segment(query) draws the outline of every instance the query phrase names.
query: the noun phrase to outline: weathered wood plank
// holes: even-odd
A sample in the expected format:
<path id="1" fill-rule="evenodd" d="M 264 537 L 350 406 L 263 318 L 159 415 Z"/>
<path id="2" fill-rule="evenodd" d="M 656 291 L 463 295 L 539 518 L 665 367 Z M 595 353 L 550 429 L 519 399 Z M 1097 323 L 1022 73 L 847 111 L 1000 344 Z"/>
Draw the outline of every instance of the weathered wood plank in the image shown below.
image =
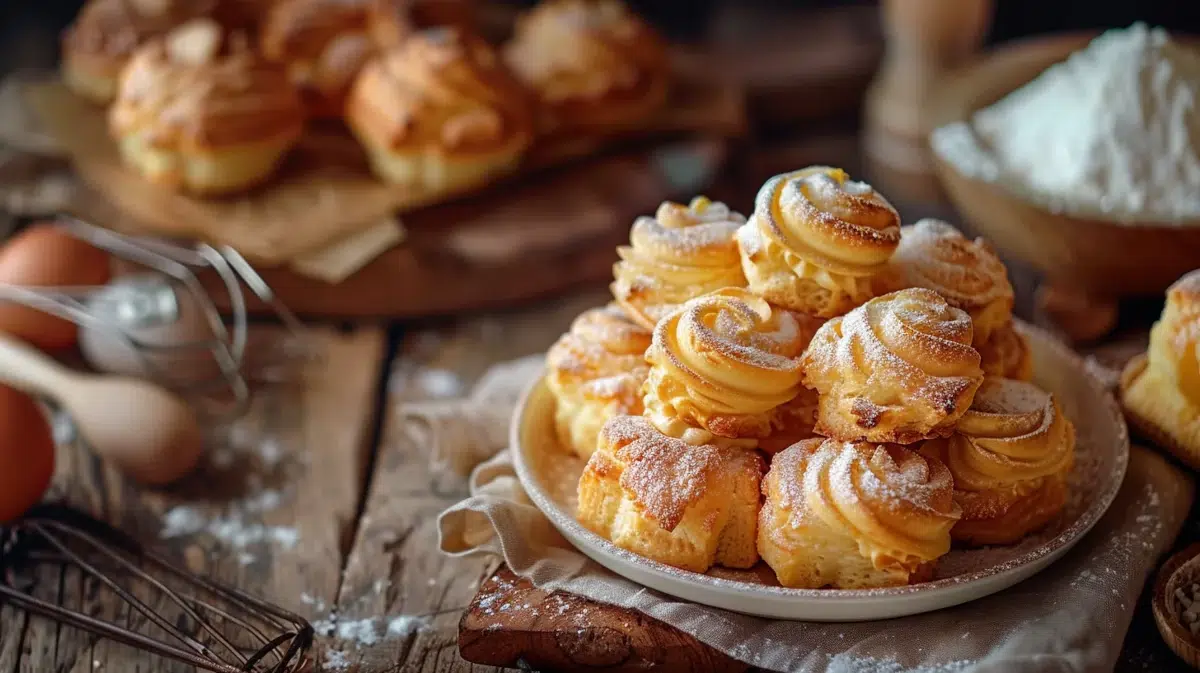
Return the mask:
<path id="1" fill-rule="evenodd" d="M 257 397 L 249 413 L 226 431 L 217 430 L 208 458 L 198 473 L 166 492 L 142 491 L 78 448 L 62 449 L 55 485 L 56 495 L 109 521 L 185 562 L 191 569 L 259 595 L 306 616 L 320 617 L 314 603 L 333 603 L 362 492 L 385 344 L 384 331 L 369 328 L 344 335 L 324 328 L 313 333 L 323 357 L 296 383 Z M 169 665 L 154 657 L 39 618 L 28 618 L 9 608 L 0 608 L 0 671 L 192 671 L 191 667 Z M 132 625 L 144 623 L 143 617 L 130 617 L 111 596 L 75 574 L 48 567 L 41 570 L 36 594 Z M 278 328 L 264 326 L 256 337 L 278 334 Z M 183 534 L 163 540 L 164 526 Z M 230 524 L 225 532 L 210 524 L 215 520 Z M 268 338 L 255 341 L 265 348 L 276 342 Z M 253 532 L 261 524 L 267 535 Z"/>
<path id="2" fill-rule="evenodd" d="M 458 620 L 482 581 L 491 575 L 498 562 L 490 558 L 449 559 L 438 553 L 435 520 L 437 513 L 466 495 L 463 485 L 430 478 L 428 449 L 405 435 L 395 412 L 401 402 L 461 394 L 494 363 L 545 350 L 569 325 L 572 318 L 584 309 L 607 302 L 608 295 L 599 290 L 527 311 L 486 315 L 465 321 L 435 325 L 408 333 L 392 369 L 384 428 L 374 475 L 356 541 L 350 553 L 338 602 L 338 618 L 349 635 L 364 620 L 372 620 L 380 639 L 372 646 L 352 637 L 335 641 L 326 660 L 345 664 L 363 671 L 469 671 L 496 670 L 468 663 L 457 654 Z M 390 635 L 385 631 L 391 622 L 413 626 Z"/>

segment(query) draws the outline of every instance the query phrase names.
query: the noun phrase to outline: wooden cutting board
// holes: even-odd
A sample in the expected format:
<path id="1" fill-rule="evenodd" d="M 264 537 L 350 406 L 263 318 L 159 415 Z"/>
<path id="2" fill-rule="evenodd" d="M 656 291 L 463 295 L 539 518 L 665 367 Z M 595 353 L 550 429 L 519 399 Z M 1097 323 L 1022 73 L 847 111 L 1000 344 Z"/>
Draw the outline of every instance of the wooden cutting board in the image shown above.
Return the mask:
<path id="1" fill-rule="evenodd" d="M 710 185 L 726 159 L 725 140 L 693 141 L 591 160 L 547 175 L 541 180 L 527 181 L 507 191 L 402 216 L 408 240 L 386 252 L 348 278 L 336 284 L 308 277 L 284 267 L 259 269 L 282 303 L 301 317 L 323 319 L 385 319 L 450 314 L 513 304 L 551 295 L 573 287 L 610 281 L 616 246 L 625 243 L 634 217 L 652 212 L 665 197 L 687 199 Z M 211 290 L 221 286 L 214 273 L 202 279 Z M 267 308 L 258 301 L 250 305 L 251 312 L 264 312 Z M 225 296 L 214 291 L 219 305 L 228 306 Z"/>

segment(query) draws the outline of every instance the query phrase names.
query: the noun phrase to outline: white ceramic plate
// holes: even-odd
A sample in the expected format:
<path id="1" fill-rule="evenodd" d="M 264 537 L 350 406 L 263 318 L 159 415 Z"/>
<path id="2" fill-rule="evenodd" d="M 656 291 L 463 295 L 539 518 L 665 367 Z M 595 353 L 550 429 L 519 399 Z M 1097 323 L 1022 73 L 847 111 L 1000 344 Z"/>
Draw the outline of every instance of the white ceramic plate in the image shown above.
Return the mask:
<path id="1" fill-rule="evenodd" d="M 1017 326 L 1029 341 L 1034 359 L 1036 383 L 1053 393 L 1077 430 L 1076 464 L 1070 476 L 1071 496 L 1060 520 L 1015 545 L 972 550 L 956 549 L 940 559 L 934 581 L 897 588 L 865 590 L 823 590 L 791 589 L 778 586 L 770 569 L 761 563 L 747 572 L 716 568 L 706 575 L 683 571 L 626 551 L 584 528 L 574 518 L 575 487 L 584 464 L 558 446 L 553 427 L 554 399 L 543 379 L 536 382 L 518 408 L 511 428 L 517 474 L 530 498 L 560 532 L 583 553 L 619 575 L 669 595 L 707 605 L 762 617 L 818 621 L 849 621 L 881 619 L 928 612 L 978 599 L 1009 587 L 1037 573 L 1062 556 L 1100 519 L 1117 494 L 1127 466 L 1129 445 L 1126 426 L 1115 401 L 1073 352 L 1042 330 L 1021 324 Z"/>

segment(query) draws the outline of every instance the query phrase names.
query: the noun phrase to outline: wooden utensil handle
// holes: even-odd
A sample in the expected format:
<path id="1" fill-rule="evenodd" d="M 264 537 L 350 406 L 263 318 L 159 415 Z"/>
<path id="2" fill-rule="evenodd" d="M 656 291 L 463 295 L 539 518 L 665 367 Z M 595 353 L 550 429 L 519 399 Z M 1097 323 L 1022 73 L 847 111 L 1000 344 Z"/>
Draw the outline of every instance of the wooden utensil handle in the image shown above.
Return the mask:
<path id="1" fill-rule="evenodd" d="M 30 394 L 57 396 L 65 393 L 73 376 L 67 369 L 39 350 L 19 339 L 7 334 L 0 333 L 0 382 L 8 384 Z"/>

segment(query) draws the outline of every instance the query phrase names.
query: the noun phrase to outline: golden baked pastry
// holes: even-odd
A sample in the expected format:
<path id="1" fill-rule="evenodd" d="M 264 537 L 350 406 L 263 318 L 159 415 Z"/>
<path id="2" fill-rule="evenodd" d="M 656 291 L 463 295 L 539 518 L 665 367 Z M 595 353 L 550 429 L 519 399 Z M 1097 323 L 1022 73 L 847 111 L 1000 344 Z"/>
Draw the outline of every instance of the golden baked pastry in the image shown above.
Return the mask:
<path id="1" fill-rule="evenodd" d="M 873 297 L 872 278 L 882 270 L 900 241 L 900 217 L 888 201 L 866 183 L 854 181 L 841 169 L 816 166 L 772 177 L 759 189 L 753 214 L 737 235 L 743 268 L 750 288 L 774 304 L 823 317 L 837 316 Z"/>
<path id="2" fill-rule="evenodd" d="M 946 464 L 954 480 L 954 498 L 961 508 L 962 517 L 951 532 L 955 539 L 978 545 L 1011 544 L 1045 525 L 1061 512 L 1066 502 L 1068 475 L 1074 460 L 1075 433 L 1073 425 L 1063 414 L 1053 396 L 1030 383 L 989 377 L 980 385 L 969 410 L 960 418 L 953 436 L 928 441 L 921 448 L 923 454 L 936 457 Z"/>
<path id="3" fill-rule="evenodd" d="M 874 298 L 843 317 L 833 318 L 820 328 L 803 356 L 804 384 L 819 391 L 817 433 L 842 440 L 909 443 L 932 437 L 949 435 L 959 417 L 969 408 L 973 395 L 983 379 L 979 354 L 972 346 L 972 324 L 967 313 L 948 304 L 939 294 L 925 288 L 910 288 Z"/>
<path id="4" fill-rule="evenodd" d="M 346 107 L 346 121 L 366 149 L 375 173 L 389 182 L 421 187 L 432 192 L 459 191 L 485 182 L 495 175 L 512 171 L 532 139 L 532 113 L 527 96 L 486 43 L 452 26 L 423 30 L 369 62 L 354 81 Z"/>
<path id="5" fill-rule="evenodd" d="M 764 462 L 757 452 L 702 444 L 696 445 L 661 434 L 644 416 L 617 416 L 602 428 L 598 449 L 589 460 L 579 481 L 577 519 L 586 527 L 621 547 L 647 558 L 690 571 L 705 572 L 715 564 L 733 568 L 749 568 L 759 561 L 756 546 L 756 527 Z"/>
<path id="6" fill-rule="evenodd" d="M 1033 377 L 1033 365 L 1031 352 L 1025 337 L 1017 332 L 1011 320 L 992 332 L 989 338 L 981 343 L 976 339 L 975 347 L 981 355 L 981 367 L 986 375 L 1028 381 Z"/>
<path id="7" fill-rule="evenodd" d="M 213 10 L 213 0 L 88 0 L 62 37 L 63 80 L 72 91 L 97 103 L 108 104 L 115 97 L 120 73 L 136 49 L 152 39 L 191 19 L 204 16 Z"/>
<path id="8" fill-rule="evenodd" d="M 936 291 L 951 305 L 967 312 L 973 320 L 975 346 L 988 340 L 992 332 L 1011 322 L 1014 294 L 1005 266 L 983 238 L 971 240 L 950 224 L 936 219 L 923 219 L 912 225 L 903 227 L 900 243 L 881 277 L 883 293 L 911 287 L 922 287 Z"/>
<path id="9" fill-rule="evenodd" d="M 604 134 L 640 123 L 658 111 L 666 102 L 669 74 L 668 58 L 664 43 L 654 29 L 616 0 L 545 0 L 518 19 L 513 38 L 504 48 L 505 60 L 521 80 L 537 95 L 543 114 L 544 131 L 566 135 Z"/>
<path id="10" fill-rule="evenodd" d="M 121 77 L 116 100 L 109 112 L 109 127 L 124 161 L 155 183 L 199 194 L 226 194 L 249 188 L 266 180 L 301 134 L 305 113 L 297 95 L 281 69 L 262 60 L 239 35 L 229 35 L 210 19 L 195 19 L 137 50 Z"/>
<path id="11" fill-rule="evenodd" d="M 790 435 L 795 429 L 782 426 L 795 415 L 780 412 L 802 392 L 800 356 L 815 331 L 811 322 L 791 312 L 771 306 L 765 300 L 742 288 L 728 288 L 689 301 L 657 323 L 646 359 L 652 367 L 645 387 L 645 414 L 667 435 L 680 437 L 693 444 L 716 443 L 753 448 L 763 439 L 776 434 Z"/>
<path id="12" fill-rule="evenodd" d="M 897 586 L 931 579 L 934 562 L 951 548 L 951 530 L 961 513 L 954 502 L 951 475 L 943 463 L 896 444 L 877 444 L 816 438 L 800 442 L 775 456 L 763 485 L 764 503 L 759 516 L 758 551 L 784 587 L 856 589 Z"/>
<path id="13" fill-rule="evenodd" d="M 1122 403 L 1127 417 L 1137 429 L 1193 467 L 1200 468 L 1200 269 L 1184 275 L 1168 289 L 1165 307 L 1159 320 L 1151 330 L 1149 346 L 1145 354 L 1132 360 L 1123 372 L 1120 385 Z"/>
<path id="14" fill-rule="evenodd" d="M 661 203 L 654 217 L 638 217 L 631 230 L 629 246 L 617 247 L 621 261 L 614 266 L 614 283 L 610 286 L 614 296 L 636 321 L 651 330 L 662 318 L 687 300 L 722 288 L 746 286 L 733 234 L 746 219 L 720 202 L 714 203 L 703 197 L 697 197 L 687 206 L 671 202 Z"/>
<path id="15" fill-rule="evenodd" d="M 617 305 L 587 310 L 576 318 L 569 329 L 547 352 L 547 383 L 557 400 L 555 420 L 560 443 L 585 459 L 595 451 L 598 433 L 608 419 L 617 415 L 638 415 L 644 411 L 640 392 L 649 370 L 643 357 L 651 341 L 651 333 L 630 320 Z"/>
<path id="16" fill-rule="evenodd" d="M 267 13 L 260 34 L 260 50 L 267 59 L 284 67 L 313 117 L 342 117 L 345 99 L 353 79 L 375 50 L 367 33 L 368 0 L 278 0 Z"/>

